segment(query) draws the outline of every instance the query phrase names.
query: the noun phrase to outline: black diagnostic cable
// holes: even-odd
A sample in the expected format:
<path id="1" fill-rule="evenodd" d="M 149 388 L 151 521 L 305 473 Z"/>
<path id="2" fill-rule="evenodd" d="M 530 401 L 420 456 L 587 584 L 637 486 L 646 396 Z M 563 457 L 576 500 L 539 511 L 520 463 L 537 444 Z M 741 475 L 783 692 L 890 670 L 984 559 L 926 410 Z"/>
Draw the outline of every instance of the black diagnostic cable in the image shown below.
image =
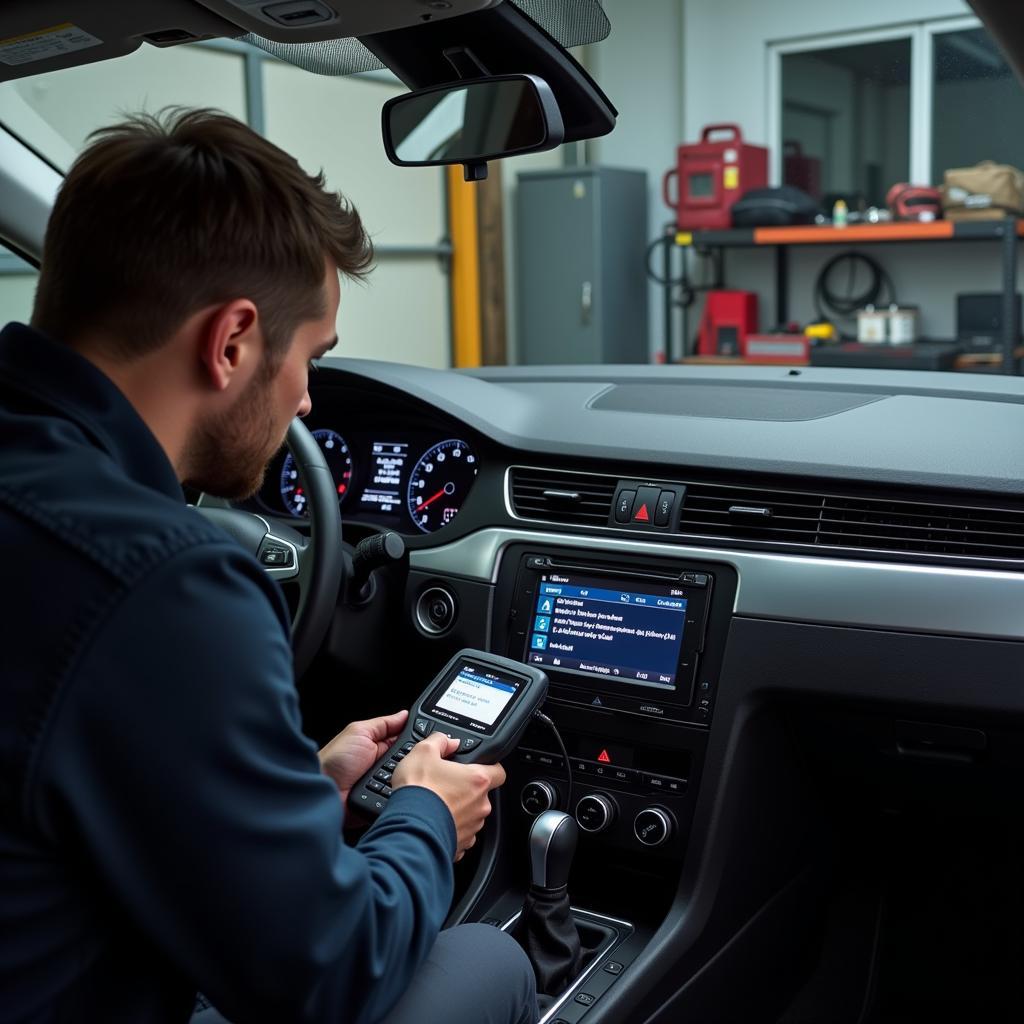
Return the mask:
<path id="1" fill-rule="evenodd" d="M 816 280 L 814 288 L 814 302 L 816 311 L 822 320 L 833 322 L 837 319 L 852 321 L 857 311 L 869 305 L 879 307 L 897 303 L 895 289 L 889 274 L 876 260 L 864 253 L 854 250 L 849 250 L 835 256 L 824 265 Z M 846 263 L 847 273 L 845 287 L 841 291 L 833 282 L 833 274 Z M 858 266 L 866 266 L 869 273 L 867 284 L 855 292 Z M 881 302 L 882 298 L 887 292 L 888 302 Z"/>
<path id="2" fill-rule="evenodd" d="M 538 709 L 533 712 L 533 717 L 547 726 L 553 733 L 560 749 L 565 763 L 568 789 L 567 805 L 570 815 L 572 812 L 573 778 L 570 759 L 557 726 L 551 718 Z"/>

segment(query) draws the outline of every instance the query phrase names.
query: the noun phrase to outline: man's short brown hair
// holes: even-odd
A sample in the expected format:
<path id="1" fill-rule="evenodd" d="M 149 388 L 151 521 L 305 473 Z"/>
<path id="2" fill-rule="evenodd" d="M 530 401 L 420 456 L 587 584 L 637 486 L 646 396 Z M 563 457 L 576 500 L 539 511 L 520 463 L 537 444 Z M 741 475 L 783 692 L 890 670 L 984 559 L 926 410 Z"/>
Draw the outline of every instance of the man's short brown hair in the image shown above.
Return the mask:
<path id="1" fill-rule="evenodd" d="M 323 175 L 307 175 L 295 159 L 236 120 L 215 110 L 170 108 L 156 115 L 139 114 L 93 133 L 90 144 L 73 165 L 61 189 L 48 224 L 32 326 L 69 343 L 87 334 L 101 334 L 116 344 L 118 357 L 129 359 L 159 347 L 197 310 L 233 299 L 249 298 L 257 305 L 270 361 L 282 358 L 298 325 L 325 314 L 324 273 L 327 258 L 349 277 L 360 278 L 368 272 L 374 252 L 357 212 L 340 194 L 327 191 Z"/>

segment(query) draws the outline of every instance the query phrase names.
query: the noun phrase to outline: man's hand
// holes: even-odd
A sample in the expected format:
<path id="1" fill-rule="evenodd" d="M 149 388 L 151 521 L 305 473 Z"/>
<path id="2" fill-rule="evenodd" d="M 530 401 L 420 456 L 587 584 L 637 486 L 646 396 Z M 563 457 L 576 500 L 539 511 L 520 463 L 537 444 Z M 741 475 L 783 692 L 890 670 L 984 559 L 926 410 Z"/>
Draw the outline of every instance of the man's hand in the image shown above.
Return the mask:
<path id="1" fill-rule="evenodd" d="M 347 801 L 351 788 L 390 748 L 406 723 L 408 711 L 404 710 L 394 714 L 366 721 L 353 722 L 327 744 L 319 753 L 322 771 L 333 780 L 338 790 L 343 804 Z"/>
<path id="2" fill-rule="evenodd" d="M 459 743 L 438 731 L 419 742 L 399 765 L 393 776 L 391 784 L 393 789 L 409 785 L 422 786 L 436 793 L 447 805 L 453 817 L 457 834 L 456 862 L 475 844 L 477 835 L 491 811 L 488 793 L 504 783 L 506 774 L 501 765 L 466 764 L 444 760 L 458 749 Z"/>

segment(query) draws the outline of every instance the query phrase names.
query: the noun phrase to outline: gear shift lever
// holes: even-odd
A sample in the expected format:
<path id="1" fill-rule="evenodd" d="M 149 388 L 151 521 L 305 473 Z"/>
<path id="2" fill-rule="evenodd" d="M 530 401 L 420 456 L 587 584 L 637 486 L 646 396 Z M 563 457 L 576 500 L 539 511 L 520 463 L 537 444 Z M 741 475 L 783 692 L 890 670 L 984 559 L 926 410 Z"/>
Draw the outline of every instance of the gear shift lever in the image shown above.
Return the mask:
<path id="1" fill-rule="evenodd" d="M 548 995 L 557 995 L 576 977 L 582 965 L 582 949 L 579 935 L 571 913 L 567 882 L 578 835 L 576 821 L 564 812 L 549 810 L 538 816 L 531 829 L 529 838 L 531 873 L 532 877 L 521 914 L 512 930 L 513 935 L 526 952 L 534 968 L 539 992 Z"/>
<path id="2" fill-rule="evenodd" d="M 531 829 L 529 838 L 531 871 L 531 888 L 554 889 L 566 886 L 578 838 L 578 827 L 576 821 L 566 813 L 555 810 L 547 810 L 537 817 Z"/>

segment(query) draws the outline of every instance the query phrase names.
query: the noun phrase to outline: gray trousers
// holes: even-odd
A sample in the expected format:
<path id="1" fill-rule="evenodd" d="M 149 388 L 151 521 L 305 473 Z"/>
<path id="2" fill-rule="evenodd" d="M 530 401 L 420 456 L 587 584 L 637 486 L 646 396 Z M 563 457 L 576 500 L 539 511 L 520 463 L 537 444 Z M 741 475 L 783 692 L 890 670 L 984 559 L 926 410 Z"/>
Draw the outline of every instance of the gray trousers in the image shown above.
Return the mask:
<path id="1" fill-rule="evenodd" d="M 539 1017 L 533 969 L 521 947 L 508 935 L 489 925 L 471 924 L 454 927 L 442 932 L 424 963 L 397 1004 L 382 1020 L 380 1024 L 535 1024 Z M 191 1024 L 228 1024 L 216 1010 L 209 1008 L 193 1016 Z"/>

